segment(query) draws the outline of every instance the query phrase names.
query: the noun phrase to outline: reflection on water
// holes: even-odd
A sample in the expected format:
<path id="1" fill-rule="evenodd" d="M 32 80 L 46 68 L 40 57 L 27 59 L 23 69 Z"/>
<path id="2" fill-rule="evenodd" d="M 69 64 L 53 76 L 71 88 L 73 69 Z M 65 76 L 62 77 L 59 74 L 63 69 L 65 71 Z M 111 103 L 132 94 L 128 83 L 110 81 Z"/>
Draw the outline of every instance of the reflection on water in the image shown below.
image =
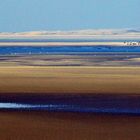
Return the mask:
<path id="1" fill-rule="evenodd" d="M 0 109 L 13 109 L 17 110 L 15 109 L 26 110 L 64 110 L 69 108 L 69 106 L 67 105 L 65 105 L 61 104 L 63 105 L 48 104 L 40 105 L 42 104 L 34 105 L 36 104 L 31 104 L 17 103 L 0 103 Z"/>
<path id="2" fill-rule="evenodd" d="M 132 96 L 126 95 L 122 95 L 118 94 L 117 96 L 109 94 L 105 95 L 101 94 L 99 95 L 93 94 L 95 95 L 82 95 L 78 94 L 73 96 L 67 95 L 41 95 L 43 96 L 37 95 L 15 95 L 9 96 L 5 95 L 1 95 L 0 104 L 0 110 L 13 110 L 18 111 L 16 110 L 27 111 L 42 111 L 71 112 L 76 112 L 95 113 L 102 113 L 121 114 L 134 114 L 139 115 L 140 113 L 140 105 L 139 100 L 140 102 L 140 96 L 138 95 L 130 95 Z"/>

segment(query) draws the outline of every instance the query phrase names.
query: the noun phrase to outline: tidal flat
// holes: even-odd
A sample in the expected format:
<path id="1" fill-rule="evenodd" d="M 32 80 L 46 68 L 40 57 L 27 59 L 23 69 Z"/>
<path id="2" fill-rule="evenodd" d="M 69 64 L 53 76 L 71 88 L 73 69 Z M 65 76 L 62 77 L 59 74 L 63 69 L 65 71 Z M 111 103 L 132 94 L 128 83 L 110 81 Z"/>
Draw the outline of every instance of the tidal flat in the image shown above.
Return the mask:
<path id="1" fill-rule="evenodd" d="M 140 120 L 138 114 L 133 115 L 131 114 L 110 114 L 90 113 L 46 111 L 25 110 L 23 109 L 15 110 L 1 109 L 6 105 L 5 107 L 12 107 L 12 105 L 21 107 L 22 99 L 20 103 L 12 104 L 16 100 L 24 98 L 25 99 L 31 97 L 30 103 L 32 102 L 34 96 L 38 98 L 51 96 L 56 97 L 71 96 L 76 97 L 80 95 L 81 99 L 83 97 L 91 96 L 93 100 L 95 96 L 103 96 L 107 99 L 110 95 L 114 98 L 108 102 L 108 98 L 105 102 L 108 106 L 111 102 L 111 106 L 119 97 L 123 97 L 122 96 L 131 100 L 132 96 L 135 102 L 130 102 L 125 100 L 125 104 L 121 101 L 123 107 L 129 111 L 129 106 L 132 109 L 139 106 L 140 90 L 140 61 L 139 52 L 102 52 L 102 49 L 98 48 L 101 52 L 67 52 L 67 55 L 65 52 L 42 54 L 31 54 L 29 50 L 27 50 L 23 47 L 14 50 L 14 47 L 11 54 L 11 49 L 5 50 L 5 46 L 4 51 L 10 52 L 7 54 L 1 54 L 0 59 L 0 98 L 1 102 L 0 119 L 0 135 L 1 139 L 13 139 L 17 140 L 28 139 L 32 139 L 36 140 L 41 139 L 59 139 L 74 139 L 78 140 L 91 139 L 99 139 L 101 140 L 116 139 L 130 140 L 134 138 L 139 139 Z M 105 104 L 101 102 L 100 106 Z M 120 102 L 116 105 L 120 106 Z M 22 53 L 27 51 L 27 54 Z M 20 55 L 16 52 L 20 52 Z M 11 102 L 8 102 L 9 98 Z M 124 51 L 126 51 L 125 47 Z M 90 105 L 91 99 L 89 103 Z"/>

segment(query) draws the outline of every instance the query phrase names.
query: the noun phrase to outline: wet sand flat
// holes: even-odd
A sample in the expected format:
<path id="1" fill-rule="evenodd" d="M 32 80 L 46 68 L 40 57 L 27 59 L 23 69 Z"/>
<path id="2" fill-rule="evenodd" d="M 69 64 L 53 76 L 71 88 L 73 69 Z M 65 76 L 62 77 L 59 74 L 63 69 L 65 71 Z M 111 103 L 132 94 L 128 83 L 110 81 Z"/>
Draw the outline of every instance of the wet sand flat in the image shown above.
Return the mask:
<path id="1" fill-rule="evenodd" d="M 107 94 L 111 93 L 112 94 L 119 94 L 117 93 L 126 94 L 139 94 L 140 88 L 140 68 L 138 67 L 83 67 L 53 67 L 25 66 L 1 66 L 0 69 L 0 93 L 41 93 L 48 94 L 46 93 L 56 94 L 54 93 L 61 94 L 65 94 L 63 93 L 71 94 L 75 94 L 79 93 L 84 94 L 95 94 L 93 93 L 99 94 L 97 93 Z"/>
<path id="2" fill-rule="evenodd" d="M 101 140 L 133 140 L 131 139 L 139 140 L 140 120 L 139 116 L 123 116 L 104 115 L 88 114 L 66 113 L 58 113 L 36 112 L 0 112 L 0 138 L 3 140 L 37 140 L 47 140 L 45 139 L 54 140 L 61 140 L 59 139 L 66 140 L 64 139 L 71 140 L 94 140 L 92 139 Z"/>

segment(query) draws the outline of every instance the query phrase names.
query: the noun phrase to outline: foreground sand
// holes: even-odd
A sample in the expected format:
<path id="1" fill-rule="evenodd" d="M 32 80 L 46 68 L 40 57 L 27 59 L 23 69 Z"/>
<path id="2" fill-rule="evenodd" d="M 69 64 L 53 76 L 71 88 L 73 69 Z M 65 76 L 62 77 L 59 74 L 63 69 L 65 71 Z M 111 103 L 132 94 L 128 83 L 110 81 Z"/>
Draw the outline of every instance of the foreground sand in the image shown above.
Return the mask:
<path id="1" fill-rule="evenodd" d="M 63 93 L 70 94 L 75 94 L 79 93 L 83 94 L 106 93 L 119 94 L 117 93 L 126 94 L 140 94 L 140 67 L 40 67 L 34 66 L 36 67 L 26 66 L 1 66 L 0 69 L 0 93 L 39 93 L 50 94 L 48 93 L 55 94 L 65 94 Z"/>
<path id="2" fill-rule="evenodd" d="M 87 114 L 65 113 L 58 113 L 36 112 L 0 112 L 0 139 L 3 140 L 134 140 L 139 140 L 140 138 L 139 132 L 140 128 L 140 120 L 139 116 L 123 116 L 103 115 Z"/>
<path id="3" fill-rule="evenodd" d="M 125 94 L 140 94 L 140 67 L 52 67 L 10 66 L 0 66 L 0 94 L 2 95 L 10 93 L 19 94 L 24 93 L 28 94 L 32 93 L 34 94 L 38 93 L 49 94 L 64 94 L 62 93 L 71 94 L 79 94 L 77 93 L 86 94 L 93 94 L 98 93 L 104 94 L 109 93 L 116 94 L 120 93 Z M 140 138 L 139 134 L 140 126 L 140 116 L 106 115 L 87 114 L 75 113 L 64 113 L 42 112 L 24 112 L 0 111 L 0 139 L 5 140 L 61 140 L 101 140 L 133 140 L 131 139 L 139 140 Z"/>

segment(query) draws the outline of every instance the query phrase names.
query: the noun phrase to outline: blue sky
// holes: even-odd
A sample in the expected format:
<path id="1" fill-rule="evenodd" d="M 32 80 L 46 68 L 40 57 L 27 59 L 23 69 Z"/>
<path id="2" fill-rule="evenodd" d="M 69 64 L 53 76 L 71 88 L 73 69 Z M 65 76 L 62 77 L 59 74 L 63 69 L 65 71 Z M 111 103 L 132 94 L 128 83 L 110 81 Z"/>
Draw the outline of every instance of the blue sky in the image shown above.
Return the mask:
<path id="1" fill-rule="evenodd" d="M 0 0 L 0 32 L 13 32 L 45 30 L 68 30 L 85 29 L 116 28 L 140 28 L 140 0 Z"/>

